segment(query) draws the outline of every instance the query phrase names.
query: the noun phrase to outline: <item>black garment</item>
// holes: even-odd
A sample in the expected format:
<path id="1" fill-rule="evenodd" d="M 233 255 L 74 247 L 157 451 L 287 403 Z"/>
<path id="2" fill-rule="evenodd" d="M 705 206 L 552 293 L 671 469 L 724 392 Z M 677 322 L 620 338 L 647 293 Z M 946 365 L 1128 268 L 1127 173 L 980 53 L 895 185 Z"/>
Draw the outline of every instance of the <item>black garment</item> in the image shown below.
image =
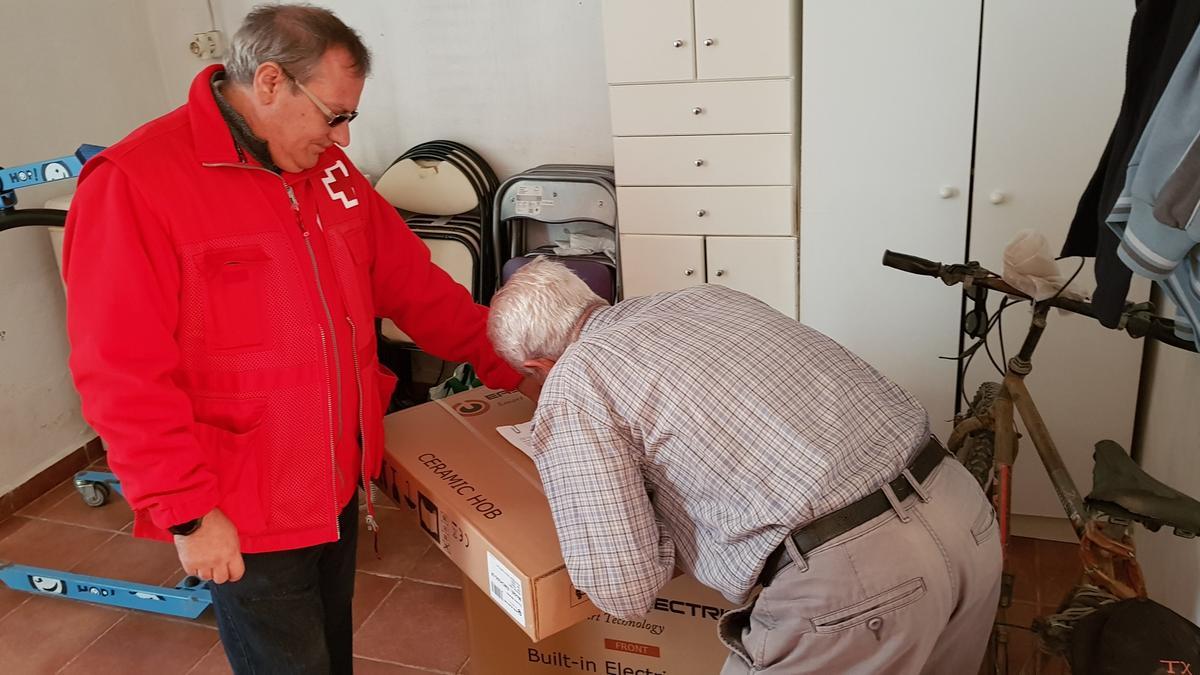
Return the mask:
<path id="1" fill-rule="evenodd" d="M 210 584 L 220 636 L 229 662 L 237 675 L 266 673 L 297 674 L 352 673 L 352 600 L 354 591 L 358 504 L 357 495 L 339 514 L 341 537 L 338 541 L 295 550 L 244 555 L 246 573 L 237 583 Z"/>
<path id="2" fill-rule="evenodd" d="M 1079 202 L 1062 250 L 1062 256 L 1096 256 L 1097 286 L 1093 300 L 1099 321 L 1110 328 L 1116 327 L 1129 289 L 1131 272 L 1117 257 L 1118 237 L 1105 222 L 1124 187 L 1127 165 L 1147 123 L 1172 74 L 1200 21 L 1200 3 L 1195 0 L 1138 0 L 1131 26 L 1127 58 L 1125 91 L 1117 120 L 1096 170 Z"/>
<path id="3" fill-rule="evenodd" d="M 221 86 L 225 81 L 225 71 L 217 71 L 212 75 L 211 86 L 217 106 L 226 124 L 229 128 L 239 155 L 244 160 L 244 153 L 248 153 L 264 167 L 276 173 L 281 173 L 280 169 L 276 166 L 271 158 L 267 142 L 254 134 L 245 119 L 225 98 L 221 91 Z"/>
<path id="4" fill-rule="evenodd" d="M 1168 608 L 1147 599 L 1130 599 L 1103 606 L 1077 622 L 1070 639 L 1069 660 L 1072 672 L 1093 675 L 1158 675 L 1194 673 L 1200 664 L 1200 629 Z"/>

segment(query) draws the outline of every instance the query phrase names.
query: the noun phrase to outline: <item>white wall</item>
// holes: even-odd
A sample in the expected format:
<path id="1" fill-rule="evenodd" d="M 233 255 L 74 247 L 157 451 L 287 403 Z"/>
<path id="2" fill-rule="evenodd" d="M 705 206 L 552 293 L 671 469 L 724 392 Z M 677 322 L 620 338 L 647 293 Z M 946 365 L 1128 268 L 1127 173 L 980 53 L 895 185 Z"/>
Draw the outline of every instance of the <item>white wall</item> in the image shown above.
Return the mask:
<path id="1" fill-rule="evenodd" d="M 1142 467 L 1152 475 L 1175 488 L 1194 496 L 1200 495 L 1200 418 L 1195 411 L 1200 398 L 1200 356 L 1169 347 L 1148 345 L 1149 375 L 1143 385 L 1144 409 L 1140 448 Z M 1166 527 L 1157 534 L 1139 528 L 1138 546 L 1151 597 L 1193 621 L 1200 623 L 1200 540 L 1174 537 Z"/>
<path id="2" fill-rule="evenodd" d="M 612 153 L 599 0 L 318 0 L 315 4 L 328 7 L 361 33 L 373 56 L 373 70 L 360 105 L 361 116 L 353 124 L 349 154 L 361 170 L 377 177 L 401 152 L 420 142 L 442 138 L 463 142 L 480 152 L 502 178 L 540 163 L 557 162 L 612 164 Z M 146 0 L 149 22 L 154 31 L 163 84 L 173 105 L 185 102 L 188 82 L 204 64 L 191 56 L 186 47 L 192 33 L 209 29 L 209 14 L 204 0 Z M 211 0 L 217 25 L 229 39 L 256 0 Z"/>
<path id="3" fill-rule="evenodd" d="M 0 18 L 0 62 L 5 63 L 4 96 L 0 109 L 0 164 L 11 166 L 68 154 L 82 143 L 112 144 L 141 122 L 166 110 L 166 97 L 157 72 L 142 0 L 44 0 L 24 2 L 4 1 Z M 63 293 L 54 256 L 45 230 L 21 229 L 0 234 L 0 494 L 4 494 L 95 436 L 81 419 L 78 400 L 67 372 Z M 39 207 L 49 198 L 72 190 L 72 181 L 17 192 L 22 206 Z"/>

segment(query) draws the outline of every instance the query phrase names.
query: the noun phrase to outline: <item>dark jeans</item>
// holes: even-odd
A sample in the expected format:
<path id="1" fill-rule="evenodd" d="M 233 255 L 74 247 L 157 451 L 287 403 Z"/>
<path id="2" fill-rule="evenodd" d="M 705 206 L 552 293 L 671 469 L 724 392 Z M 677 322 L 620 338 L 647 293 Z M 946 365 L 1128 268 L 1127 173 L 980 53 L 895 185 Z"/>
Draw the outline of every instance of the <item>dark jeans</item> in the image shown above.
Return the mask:
<path id="1" fill-rule="evenodd" d="M 294 550 L 244 555 L 246 574 L 236 583 L 210 584 L 220 636 L 228 659 L 236 674 L 286 673 L 297 674 L 352 673 L 352 599 L 354 590 L 358 503 L 355 497 L 339 514 L 340 541 Z"/>

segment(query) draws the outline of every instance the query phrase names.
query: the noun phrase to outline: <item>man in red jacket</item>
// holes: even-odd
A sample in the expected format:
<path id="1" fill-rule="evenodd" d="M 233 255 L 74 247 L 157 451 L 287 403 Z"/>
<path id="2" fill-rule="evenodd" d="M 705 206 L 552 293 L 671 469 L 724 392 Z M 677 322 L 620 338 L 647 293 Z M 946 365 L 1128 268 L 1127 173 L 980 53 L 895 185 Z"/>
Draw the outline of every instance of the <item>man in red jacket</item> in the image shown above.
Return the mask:
<path id="1" fill-rule="evenodd" d="M 87 164 L 68 220 L 64 257 L 72 370 L 86 417 L 109 445 L 108 460 L 135 512 L 135 535 L 174 540 L 185 571 L 211 581 L 218 624 L 227 655 L 237 672 L 351 672 L 351 608 L 358 507 L 355 493 L 378 472 L 382 456 L 382 418 L 396 379 L 377 362 L 374 317 L 388 316 L 424 349 L 442 358 L 470 361 L 490 387 L 515 388 L 523 379 L 496 356 L 485 336 L 486 309 L 472 303 L 469 293 L 431 262 L 429 251 L 343 154 L 371 60 L 358 34 L 325 9 L 280 5 L 255 8 L 234 37 L 227 67 L 213 66 L 196 76 L 186 105 L 140 128 Z M 368 498 L 366 526 L 376 527 Z"/>

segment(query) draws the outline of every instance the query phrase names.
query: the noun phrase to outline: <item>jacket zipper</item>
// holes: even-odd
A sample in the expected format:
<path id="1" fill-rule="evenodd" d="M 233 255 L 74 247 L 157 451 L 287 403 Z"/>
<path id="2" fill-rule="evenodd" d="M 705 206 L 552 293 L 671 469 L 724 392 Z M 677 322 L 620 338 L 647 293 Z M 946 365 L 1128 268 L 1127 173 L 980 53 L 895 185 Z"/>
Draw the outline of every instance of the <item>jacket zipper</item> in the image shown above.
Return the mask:
<path id="1" fill-rule="evenodd" d="M 260 170 L 280 180 L 285 190 L 304 241 L 312 266 L 319 298 L 330 328 L 329 340 L 333 343 L 334 355 L 338 353 L 334 323 L 324 294 L 314 250 L 311 243 L 308 230 L 304 227 L 300 213 L 300 208 L 292 187 L 279 175 L 265 168 L 246 164 L 222 163 L 201 163 L 206 167 L 219 167 Z M 341 539 L 338 498 L 338 482 L 342 475 L 336 460 L 336 441 L 334 416 L 334 390 L 329 375 L 330 366 L 327 339 L 323 327 L 319 327 L 324 363 L 327 394 L 327 406 L 329 414 L 329 441 L 331 465 L 333 516 L 337 538 Z M 342 420 L 341 373 L 339 360 L 334 358 L 333 368 L 337 383 L 337 436 L 341 433 Z M 361 394 L 360 396 L 360 421 L 361 419 Z M 357 362 L 356 352 L 354 356 Z"/>
<path id="2" fill-rule="evenodd" d="M 365 520 L 368 530 L 377 534 L 379 528 L 375 515 L 371 484 L 369 480 L 367 464 L 367 438 L 365 434 L 363 387 L 360 363 L 357 351 L 356 325 L 348 314 L 346 319 L 350 327 L 353 347 L 352 352 L 355 378 L 358 396 L 358 423 L 359 435 L 362 444 L 361 453 L 361 463 L 362 483 L 366 498 L 367 512 Z M 378 555 L 377 538 L 375 549 Z"/>

